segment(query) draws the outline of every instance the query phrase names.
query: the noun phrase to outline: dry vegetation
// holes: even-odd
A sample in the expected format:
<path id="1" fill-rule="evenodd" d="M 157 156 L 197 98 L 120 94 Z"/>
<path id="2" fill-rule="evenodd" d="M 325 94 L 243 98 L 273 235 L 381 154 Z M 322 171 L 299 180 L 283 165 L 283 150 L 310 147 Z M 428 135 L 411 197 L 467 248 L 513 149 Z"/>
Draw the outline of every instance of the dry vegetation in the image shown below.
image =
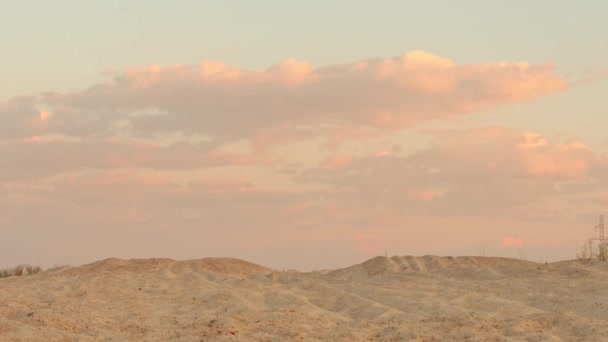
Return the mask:
<path id="1" fill-rule="evenodd" d="M 587 261 L 596 260 L 602 262 L 608 261 L 608 255 L 607 246 L 598 243 L 595 247 L 592 239 L 588 239 L 588 240 L 584 242 L 576 256 L 579 260 L 583 261 Z"/>
<path id="2" fill-rule="evenodd" d="M 21 276 L 25 275 L 38 273 L 42 271 L 42 268 L 39 266 L 35 266 L 22 264 L 15 267 L 11 268 L 0 269 L 0 278 L 5 278 L 13 276 Z"/>

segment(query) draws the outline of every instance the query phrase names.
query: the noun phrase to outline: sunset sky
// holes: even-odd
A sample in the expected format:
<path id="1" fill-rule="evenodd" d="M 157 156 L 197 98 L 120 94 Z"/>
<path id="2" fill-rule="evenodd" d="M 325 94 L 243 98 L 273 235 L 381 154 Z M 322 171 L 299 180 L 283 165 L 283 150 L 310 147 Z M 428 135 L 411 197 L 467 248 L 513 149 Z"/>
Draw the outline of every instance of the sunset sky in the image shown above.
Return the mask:
<path id="1" fill-rule="evenodd" d="M 28 262 L 46 267 L 63 264 L 78 265 L 109 257 L 193 259 L 207 257 L 235 257 L 277 268 L 308 270 L 348 266 L 378 255 L 474 255 L 522 257 L 535 261 L 573 259 L 584 240 L 592 236 L 600 214 L 608 214 L 608 5 L 606 1 L 387 1 L 193 1 L 102 1 L 55 0 L 0 2 L 0 233 L 0 268 Z"/>

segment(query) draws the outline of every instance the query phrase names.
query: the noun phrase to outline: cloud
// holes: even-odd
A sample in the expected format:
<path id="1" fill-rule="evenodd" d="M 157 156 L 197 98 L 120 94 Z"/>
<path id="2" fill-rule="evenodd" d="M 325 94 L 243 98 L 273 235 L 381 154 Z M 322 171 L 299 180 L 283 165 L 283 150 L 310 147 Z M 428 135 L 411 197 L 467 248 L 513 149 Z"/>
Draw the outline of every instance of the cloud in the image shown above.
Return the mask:
<path id="1" fill-rule="evenodd" d="M 2 155 L 0 174 L 50 174 L 90 168 L 196 168 L 222 165 L 251 164 L 267 165 L 274 162 L 268 149 L 323 137 L 328 143 L 324 146 L 335 150 L 347 141 L 374 139 L 428 120 L 466 114 L 502 104 L 524 101 L 563 89 L 566 83 L 554 73 L 552 66 L 510 62 L 467 65 L 420 51 L 413 51 L 398 57 L 362 60 L 349 63 L 315 67 L 303 61 L 287 60 L 263 70 L 250 70 L 227 65 L 220 61 L 204 60 L 198 65 L 155 65 L 131 67 L 119 72 L 111 79 L 75 93 L 49 93 L 15 98 L 0 103 Z M 527 170 L 540 175 L 550 173 L 585 173 L 584 165 L 548 162 L 531 155 Z M 236 144 L 248 146 L 237 151 L 226 148 Z M 334 157 L 325 166 L 344 164 Z"/>
<path id="2" fill-rule="evenodd" d="M 217 148 L 216 144 L 203 142 L 197 143 L 179 142 L 166 145 L 140 140 L 120 138 L 94 139 L 84 140 L 79 138 L 59 135 L 30 136 L 20 141 L 16 140 L 8 141 L 0 145 L 0 153 L 3 157 L 0 161 L 0 182 L 9 179 L 28 179 L 33 177 L 50 176 L 65 173 L 81 172 L 88 169 L 105 170 L 132 168 L 138 169 L 147 168 L 166 170 L 193 170 L 220 166 L 235 165 L 273 165 L 272 159 L 265 157 L 254 157 L 249 151 L 238 151 L 222 148 Z"/>
<path id="3" fill-rule="evenodd" d="M 337 154 L 324 160 L 316 167 L 304 168 L 297 172 L 291 172 L 292 177 L 299 182 L 327 184 L 338 190 L 326 195 L 328 200 L 347 204 L 363 215 L 379 215 L 371 212 L 372 208 L 392 215 L 406 212 L 417 215 L 482 216 L 511 215 L 522 218 L 538 215 L 530 207 L 549 199 L 565 198 L 591 191 L 589 187 L 577 187 L 576 184 L 595 182 L 594 189 L 599 187 L 602 181 L 597 176 L 603 165 L 602 157 L 582 143 L 575 140 L 563 142 L 552 142 L 537 133 L 519 131 L 503 127 L 482 127 L 439 132 L 431 145 L 409 154 L 398 153 L 384 154 L 373 153 L 356 157 Z"/>
<path id="4" fill-rule="evenodd" d="M 511 234 L 527 234 L 528 226 L 507 225 L 518 220 L 527 220 L 537 213 L 527 210 L 526 205 L 536 205 L 549 196 L 587 195 L 588 189 L 560 190 L 554 184 L 569 181 L 585 181 L 579 173 L 550 172 L 540 175 L 528 172 L 528 159 L 521 157 L 533 151 L 544 160 L 579 160 L 580 142 L 557 143 L 536 134 L 496 127 L 450 131 L 438 136 L 430 146 L 412 154 L 371 152 L 367 155 L 336 155 L 320 161 L 316 167 L 305 167 L 294 175 L 294 185 L 281 190 L 269 190 L 256 185 L 256 176 L 247 175 L 247 168 L 238 168 L 240 177 L 194 175 L 193 179 L 183 180 L 164 169 L 154 167 L 167 162 L 140 161 L 137 156 L 147 153 L 158 160 L 159 146 L 114 139 L 115 148 L 106 155 L 117 154 L 125 157 L 112 165 L 111 158 L 95 160 L 84 153 L 65 161 L 63 168 L 53 174 L 48 169 L 34 177 L 0 181 L 0 214 L 4 223 L 18 223 L 23 234 L 56 241 L 50 233 L 60 231 L 71 236 L 94 236 L 96 241 L 106 241 L 111 247 L 104 252 L 120 256 L 131 256 L 133 245 L 169 252 L 162 242 L 170 235 L 176 244 L 189 246 L 171 255 L 194 258 L 197 250 L 214 251 L 218 244 L 224 247 L 216 252 L 244 257 L 243 251 L 257 255 L 248 243 L 255 241 L 274 253 L 282 248 L 281 243 L 305 243 L 311 247 L 324 245 L 322 241 L 331 241 L 353 258 L 380 253 L 387 249 L 409 255 L 416 248 L 425 253 L 438 253 L 451 243 L 469 243 L 472 235 L 501 240 L 506 229 Z M 586 177 L 593 177 L 600 155 L 584 153 L 588 172 Z M 68 141 L 20 142 L 26 146 L 47 147 L 57 143 L 66 154 Z M 437 234 L 452 237 L 439 250 L 433 241 Z M 517 247 L 526 243 L 514 238 L 504 243 Z M 558 204 L 540 208 L 559 211 L 563 208 Z M 491 225 L 500 217 L 502 231 Z M 62 165 L 48 160 L 38 166 Z M 112 238 L 131 243 L 112 244 Z M 310 183 L 323 183 L 322 187 L 312 188 Z M 25 164 L 13 170 L 26 170 Z M 189 164 L 176 164 L 181 169 Z"/>
<path id="5" fill-rule="evenodd" d="M 521 160 L 527 173 L 533 176 L 546 177 L 546 176 L 564 179 L 582 178 L 588 176 L 590 167 L 593 162 L 597 163 L 598 158 L 591 149 L 586 145 L 576 141 L 552 145 L 549 145 L 543 137 L 534 133 L 526 132 L 523 141 L 518 146 Z"/>
<path id="6" fill-rule="evenodd" d="M 36 106 L 39 99 L 35 96 L 29 96 L 25 97 L 17 97 L 5 102 L 0 102 L 0 118 L 2 123 L 0 126 L 0 140 L 15 138 L 22 138 L 33 135 L 41 135 L 43 127 L 40 124 L 40 113 Z"/>
<path id="7" fill-rule="evenodd" d="M 438 195 L 437 193 L 431 190 L 413 190 L 408 193 L 409 197 L 422 201 L 431 201 L 435 199 Z"/>
<path id="8" fill-rule="evenodd" d="M 50 118 L 51 114 L 47 111 L 43 110 L 40 110 L 39 113 L 39 117 L 41 122 L 43 123 L 47 122 Z"/>
<path id="9" fill-rule="evenodd" d="M 396 134 L 414 134 L 413 128 L 429 122 L 478 113 L 499 106 L 528 101 L 565 89 L 567 85 L 556 73 L 552 65 L 508 62 L 467 65 L 420 50 L 397 57 L 361 60 L 343 64 L 315 66 L 303 61 L 287 60 L 262 70 L 250 70 L 207 59 L 196 65 L 154 65 L 129 67 L 103 82 L 72 93 L 48 93 L 10 99 L 0 104 L 0 225 L 19 227 L 19 234 L 6 243 L 12 247 L 33 237 L 30 250 L 41 249 L 51 240 L 60 250 L 47 253 L 64 253 L 73 241 L 59 241 L 58 236 L 68 236 L 103 255 L 99 240 L 119 257 L 142 250 L 170 252 L 169 239 L 191 252 L 171 250 L 180 256 L 199 257 L 202 250 L 238 256 L 241 251 L 256 252 L 252 241 L 275 254 L 288 243 L 301 246 L 303 256 L 309 250 L 329 250 L 327 240 L 342 246 L 336 249 L 358 256 L 402 243 L 414 248 L 420 246 L 419 239 L 436 242 L 435 224 L 445 236 L 459 238 L 458 228 L 466 229 L 472 221 L 485 224 L 504 214 L 516 219 L 532 217 L 532 205 L 561 196 L 590 195 L 586 182 L 606 183 L 608 160 L 577 140 L 555 142 L 536 133 L 497 127 L 422 132 L 431 143 L 414 149 L 396 143 Z M 564 208 L 560 203 L 533 216 L 551 217 L 550 208 Z M 448 219 L 454 219 L 458 227 L 450 232 Z M 26 255 L 15 248 L 9 255 Z"/>
<path id="10" fill-rule="evenodd" d="M 501 244 L 504 247 L 508 247 L 506 248 L 513 247 L 522 247 L 527 244 L 523 239 L 510 237 L 507 237 L 502 239 Z"/>
<path id="11" fill-rule="evenodd" d="M 57 134 L 89 136 L 94 135 L 112 135 L 118 122 L 134 137 L 143 138 L 178 132 L 188 135 L 203 134 L 222 142 L 250 139 L 261 133 L 275 131 L 280 128 L 290 135 L 327 136 L 331 144 L 339 143 L 342 139 L 407 128 L 427 120 L 444 118 L 476 112 L 499 105 L 526 101 L 564 89 L 567 83 L 555 74 L 552 66 L 510 62 L 504 62 L 473 65 L 462 64 L 421 51 L 413 51 L 394 58 L 362 60 L 350 63 L 315 67 L 303 61 L 287 60 L 263 70 L 250 70 L 226 65 L 222 62 L 205 60 L 197 65 L 153 65 L 128 68 L 107 82 L 94 85 L 84 91 L 65 94 L 46 94 L 35 100 L 53 111 L 53 120 L 40 132 L 32 132 L 28 135 Z M 26 117 L 29 110 L 19 114 Z"/>
<path id="12" fill-rule="evenodd" d="M 345 155 L 339 155 L 331 157 L 330 157 L 326 159 L 321 162 L 321 166 L 325 168 L 331 168 L 329 169 L 339 168 L 347 166 L 352 163 L 355 159 L 351 156 Z"/>
<path id="13" fill-rule="evenodd" d="M 353 243 L 355 247 L 360 253 L 368 255 L 377 254 L 383 251 L 387 244 L 384 238 L 381 234 L 377 233 L 357 233 L 354 237 Z"/>

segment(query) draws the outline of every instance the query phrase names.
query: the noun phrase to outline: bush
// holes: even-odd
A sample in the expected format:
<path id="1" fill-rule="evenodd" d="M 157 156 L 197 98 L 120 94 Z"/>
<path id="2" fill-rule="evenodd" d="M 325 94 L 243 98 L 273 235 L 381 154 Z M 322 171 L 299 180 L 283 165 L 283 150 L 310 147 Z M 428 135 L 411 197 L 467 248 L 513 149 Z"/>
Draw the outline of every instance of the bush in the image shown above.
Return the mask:
<path id="1" fill-rule="evenodd" d="M 38 273 L 42 271 L 42 268 L 39 266 L 26 265 L 22 264 L 17 266 L 13 268 L 10 268 L 0 269 L 0 278 L 4 278 L 12 276 L 21 276 L 25 275 Z"/>

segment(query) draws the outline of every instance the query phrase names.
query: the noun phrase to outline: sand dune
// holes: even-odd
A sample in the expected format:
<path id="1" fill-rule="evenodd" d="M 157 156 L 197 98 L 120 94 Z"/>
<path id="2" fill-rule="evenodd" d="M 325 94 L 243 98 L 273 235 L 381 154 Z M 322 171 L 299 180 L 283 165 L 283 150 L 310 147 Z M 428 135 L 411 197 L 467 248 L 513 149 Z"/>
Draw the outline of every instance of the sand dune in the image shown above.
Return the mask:
<path id="1" fill-rule="evenodd" d="M 318 272 L 278 271 L 237 259 L 221 258 L 181 261 L 166 259 L 127 260 L 109 259 L 78 267 L 65 267 L 28 276 L 0 279 L 0 341 L 354 341 L 432 341 L 453 340 L 480 341 L 591 341 L 608 340 L 608 263 L 583 263 L 572 261 L 544 264 L 512 259 L 477 257 L 375 257 L 363 263 L 342 269 Z"/>

